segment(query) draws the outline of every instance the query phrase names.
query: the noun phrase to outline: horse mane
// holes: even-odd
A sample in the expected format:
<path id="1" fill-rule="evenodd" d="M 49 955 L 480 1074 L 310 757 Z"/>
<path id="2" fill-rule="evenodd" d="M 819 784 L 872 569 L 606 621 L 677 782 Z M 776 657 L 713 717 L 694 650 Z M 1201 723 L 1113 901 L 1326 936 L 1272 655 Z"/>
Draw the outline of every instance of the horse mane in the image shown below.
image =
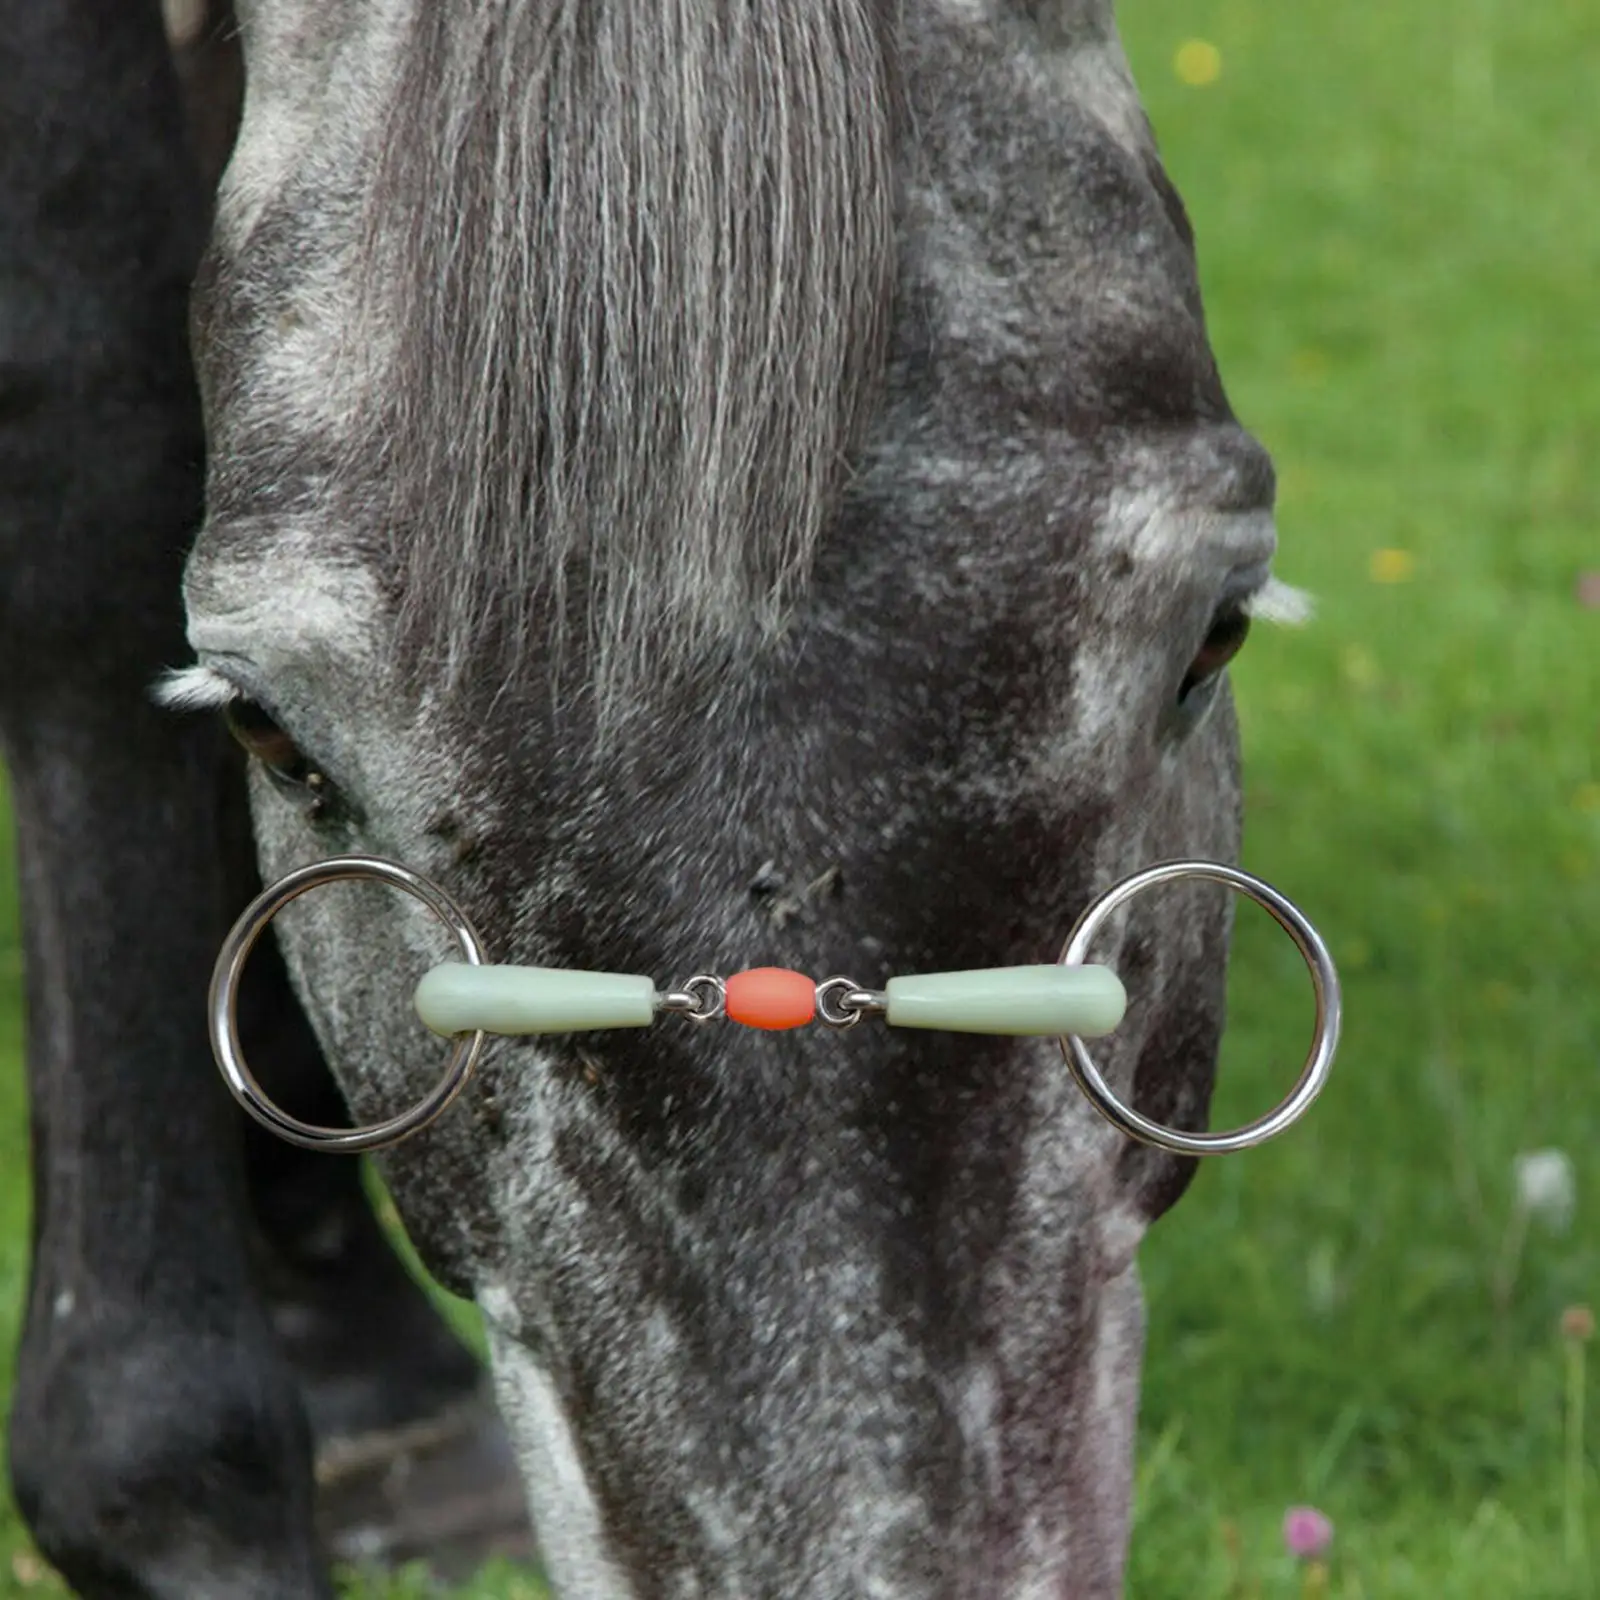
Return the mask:
<path id="1" fill-rule="evenodd" d="M 494 642 L 510 663 L 549 662 L 573 622 L 582 624 L 588 676 L 605 701 L 645 671 L 657 678 L 721 641 L 774 628 L 803 578 L 880 378 L 894 279 L 891 52 L 883 0 L 432 0 L 416 7 L 374 194 L 371 311 L 394 361 L 369 448 L 380 447 L 410 644 L 457 677 Z"/>

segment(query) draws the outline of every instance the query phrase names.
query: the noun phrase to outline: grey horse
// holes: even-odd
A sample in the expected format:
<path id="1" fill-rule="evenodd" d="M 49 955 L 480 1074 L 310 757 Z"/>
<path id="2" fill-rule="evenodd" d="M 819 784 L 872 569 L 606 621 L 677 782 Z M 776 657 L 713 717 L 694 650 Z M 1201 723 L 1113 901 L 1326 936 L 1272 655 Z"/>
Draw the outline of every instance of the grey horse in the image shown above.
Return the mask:
<path id="1" fill-rule="evenodd" d="M 1206 338 L 1189 224 L 1159 161 L 1104 0 L 390 0 L 249 0 L 239 6 L 247 94 L 194 295 L 194 358 L 205 409 L 206 515 L 184 579 L 193 661 L 166 681 L 169 708 L 220 712 L 245 749 L 263 875 L 352 850 L 399 859 L 450 890 L 503 961 L 662 975 L 772 964 L 875 982 L 886 974 L 1048 960 L 1078 908 L 1111 879 L 1165 856 L 1234 857 L 1239 837 L 1237 738 L 1225 670 L 1271 584 L 1273 469 L 1230 411 Z M 494 1044 L 470 1092 L 435 1127 L 384 1158 L 383 1173 L 429 1269 L 480 1307 L 544 1562 L 562 1596 L 1113 1596 L 1122 1587 L 1142 1333 L 1137 1244 L 1188 1183 L 1192 1164 L 1127 1141 L 1081 1102 L 1054 1049 L 1034 1041 L 809 1030 L 767 1035 L 666 1025 L 642 1033 Z M 422 908 L 370 890 L 309 895 L 279 930 L 292 983 L 354 1115 L 372 1121 L 420 1097 L 441 1064 L 405 997 L 442 945 Z M 1133 907 L 1106 948 L 1136 1004 L 1103 1055 L 1106 1075 L 1146 1112 L 1182 1127 L 1204 1122 L 1222 1017 L 1228 914 L 1213 898 Z M 294 1412 L 234 1443 L 273 1465 L 269 1539 L 232 1524 L 208 1542 L 178 1510 L 130 1589 L 81 1578 L 84 1593 L 292 1595 L 317 1591 Z M 188 1155 L 203 1166 L 218 1118 L 195 1114 Z M 250 1305 L 230 1256 L 214 1306 Z M 150 1205 L 200 1204 L 144 1186 Z"/>

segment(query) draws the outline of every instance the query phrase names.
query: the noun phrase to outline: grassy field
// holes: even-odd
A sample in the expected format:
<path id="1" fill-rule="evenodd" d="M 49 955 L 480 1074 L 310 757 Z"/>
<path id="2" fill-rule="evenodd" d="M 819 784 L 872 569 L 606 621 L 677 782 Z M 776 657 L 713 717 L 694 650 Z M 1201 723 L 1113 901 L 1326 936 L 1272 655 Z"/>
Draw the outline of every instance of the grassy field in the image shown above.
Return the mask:
<path id="1" fill-rule="evenodd" d="M 1259 632 L 1236 669 L 1250 774 L 1246 862 L 1296 895 L 1325 928 L 1347 978 L 1349 1023 L 1338 1075 L 1309 1125 L 1263 1153 L 1212 1163 L 1145 1251 L 1151 1325 L 1130 1594 L 1136 1600 L 1299 1596 L 1569 1600 L 1600 1594 L 1600 1448 L 1569 1438 L 1574 1393 L 1596 1388 L 1558 1329 L 1565 1308 L 1600 1301 L 1600 604 L 1579 582 L 1600 558 L 1600 202 L 1592 169 L 1600 130 L 1600 8 L 1591 0 L 1405 0 L 1338 8 L 1281 0 L 1123 0 L 1123 26 L 1170 168 L 1196 219 L 1215 343 L 1238 410 L 1274 450 L 1281 469 L 1282 575 L 1319 596 L 1319 619 L 1304 632 Z M 1292 1075 L 1309 1007 L 1294 953 L 1256 918 L 1243 921 L 1218 1121 L 1236 1121 L 1276 1099 Z M 0 882 L 0 1395 L 22 1286 L 25 1230 L 15 910 L 9 876 Z M 1565 1150 L 1576 1172 L 1577 1210 L 1564 1230 L 1534 1219 L 1516 1245 L 1515 1156 L 1544 1146 Z M 1318 1505 L 1338 1529 L 1326 1568 L 1296 1567 L 1278 1532 L 1286 1506 Z M 13 1516 L 0 1504 L 0 1596 L 44 1590 Z M 482 1597 L 537 1592 L 502 1576 L 473 1588 Z"/>

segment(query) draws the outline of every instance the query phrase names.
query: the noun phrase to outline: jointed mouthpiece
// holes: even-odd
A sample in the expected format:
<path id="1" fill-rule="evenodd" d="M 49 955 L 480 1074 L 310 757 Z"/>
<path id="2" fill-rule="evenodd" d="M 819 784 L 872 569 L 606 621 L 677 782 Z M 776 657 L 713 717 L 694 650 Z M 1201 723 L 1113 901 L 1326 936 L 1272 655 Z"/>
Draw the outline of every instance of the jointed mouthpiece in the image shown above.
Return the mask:
<path id="1" fill-rule="evenodd" d="M 442 1036 L 478 1031 L 499 1035 L 528 1035 L 647 1026 L 663 1013 L 679 1012 L 701 1022 L 719 1016 L 756 1029 L 785 1031 L 818 1018 L 818 985 L 804 975 L 777 968 L 752 969 L 721 980 L 703 978 L 697 981 L 711 992 L 710 1009 L 674 1004 L 676 995 L 692 998 L 690 990 L 660 992 L 649 977 L 531 967 L 480 966 L 453 961 L 425 973 L 415 992 L 416 1011 L 425 1025 Z M 820 1018 L 825 1025 L 843 1027 L 861 1016 L 879 1014 L 891 1026 L 1001 1035 L 1102 1037 L 1117 1027 L 1126 1011 L 1126 994 L 1114 971 L 1102 966 L 1035 965 L 892 978 L 881 994 L 848 985 L 835 1003 L 850 1021 L 835 1021 L 825 1008 Z"/>
<path id="2" fill-rule="evenodd" d="M 784 1030 L 812 1023 L 842 1031 L 874 1016 L 895 1027 L 1058 1039 L 1066 1066 L 1086 1098 L 1107 1121 L 1131 1138 L 1189 1157 L 1237 1151 L 1265 1142 L 1298 1121 L 1325 1086 L 1336 1050 L 1342 1013 L 1338 977 L 1325 944 L 1303 913 L 1271 886 L 1232 866 L 1202 861 L 1170 861 L 1137 872 L 1103 892 L 1079 918 L 1056 964 L 902 976 L 890 979 L 883 990 L 864 989 L 843 975 L 816 982 L 800 972 L 758 967 L 725 978 L 698 973 L 677 989 L 659 990 L 648 976 L 490 965 L 480 937 L 463 911 L 439 886 L 392 861 L 351 855 L 311 864 L 291 873 L 257 897 L 235 923 L 218 956 L 208 1002 L 213 1050 L 228 1087 L 249 1114 L 287 1141 L 317 1149 L 359 1153 L 395 1144 L 439 1117 L 469 1081 L 489 1035 L 540 1035 L 647 1026 L 666 1013 L 700 1024 L 725 1019 L 762 1030 Z M 1295 942 L 1310 972 L 1316 1009 L 1313 1044 L 1291 1094 L 1271 1112 L 1237 1129 L 1213 1134 L 1176 1129 L 1150 1120 L 1122 1101 L 1099 1072 L 1083 1041 L 1111 1033 L 1122 1020 L 1129 1001 L 1115 971 L 1085 962 L 1092 942 L 1110 915 L 1143 889 L 1184 878 L 1210 881 L 1238 891 L 1264 907 Z M 454 1041 L 443 1077 L 421 1101 L 389 1120 L 357 1128 L 325 1128 L 290 1117 L 269 1098 L 246 1065 L 238 1037 L 237 1002 L 240 975 L 254 943 L 283 906 L 315 886 L 344 879 L 379 880 L 425 903 L 453 935 L 462 960 L 435 967 L 418 982 L 414 1004 L 424 1025 Z"/>

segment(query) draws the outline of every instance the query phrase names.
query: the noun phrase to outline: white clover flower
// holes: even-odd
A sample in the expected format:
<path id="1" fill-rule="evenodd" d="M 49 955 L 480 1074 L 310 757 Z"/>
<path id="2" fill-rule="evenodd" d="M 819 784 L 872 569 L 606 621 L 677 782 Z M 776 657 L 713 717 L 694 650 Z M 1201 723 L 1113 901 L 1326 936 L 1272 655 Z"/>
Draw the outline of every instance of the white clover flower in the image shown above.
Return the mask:
<path id="1" fill-rule="evenodd" d="M 1551 1148 L 1517 1154 L 1513 1165 L 1517 1202 L 1520 1209 L 1538 1220 L 1554 1233 L 1565 1233 L 1571 1224 L 1576 1204 L 1576 1183 L 1572 1162 L 1563 1150 Z"/>

